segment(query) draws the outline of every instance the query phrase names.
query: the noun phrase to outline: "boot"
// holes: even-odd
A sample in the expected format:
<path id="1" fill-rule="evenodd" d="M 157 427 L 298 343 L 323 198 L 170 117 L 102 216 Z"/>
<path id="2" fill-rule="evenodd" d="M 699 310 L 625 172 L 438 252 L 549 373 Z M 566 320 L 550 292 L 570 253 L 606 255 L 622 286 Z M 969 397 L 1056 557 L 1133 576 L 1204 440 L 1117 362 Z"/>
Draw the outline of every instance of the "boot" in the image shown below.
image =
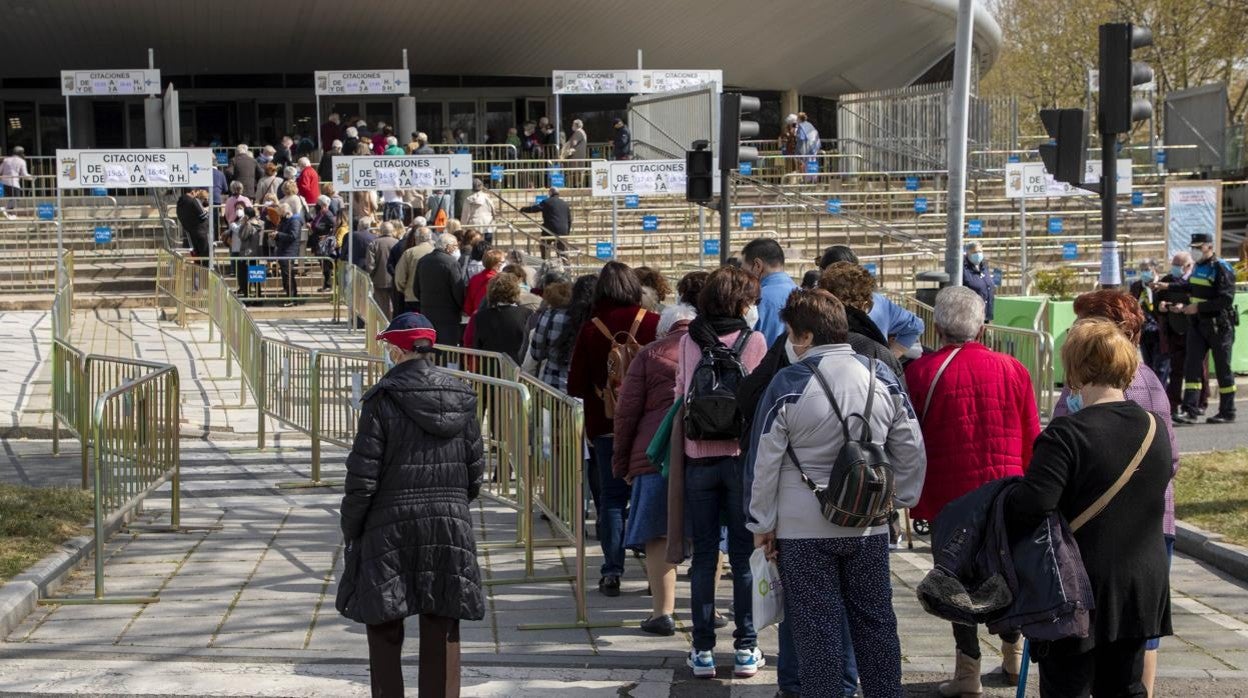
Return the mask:
<path id="1" fill-rule="evenodd" d="M 1002 669 L 1007 685 L 1014 686 L 1018 685 L 1023 659 L 1024 640 L 1020 637 L 1016 642 L 1011 643 L 1003 641 L 1001 646 L 1002 660 Z"/>
<path id="2" fill-rule="evenodd" d="M 956 657 L 955 674 L 952 681 L 942 683 L 938 688 L 940 695 L 946 698 L 951 698 L 971 696 L 978 696 L 982 694 L 982 687 L 980 673 L 981 659 L 972 659 L 958 650 Z"/>

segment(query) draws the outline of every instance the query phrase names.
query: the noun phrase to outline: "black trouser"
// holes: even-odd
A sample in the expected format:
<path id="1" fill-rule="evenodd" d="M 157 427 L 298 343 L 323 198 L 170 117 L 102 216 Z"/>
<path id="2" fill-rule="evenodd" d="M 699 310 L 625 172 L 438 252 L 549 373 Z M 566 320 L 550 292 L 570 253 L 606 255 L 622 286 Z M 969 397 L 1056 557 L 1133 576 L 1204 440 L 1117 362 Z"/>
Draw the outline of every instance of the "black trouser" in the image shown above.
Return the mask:
<path id="1" fill-rule="evenodd" d="M 322 285 L 323 288 L 332 288 L 333 286 L 332 280 L 334 265 L 332 261 L 323 259 L 321 261 L 321 267 L 323 280 Z"/>
<path id="2" fill-rule="evenodd" d="M 247 297 L 249 289 L 248 278 L 248 269 L 249 265 L 247 260 L 239 257 L 238 253 L 235 253 L 234 269 L 237 283 L 238 295 L 242 297 Z"/>
<path id="3" fill-rule="evenodd" d="M 1143 668 L 1145 639 L 1132 639 L 1113 642 L 1084 653 L 1052 656 L 1038 656 L 1041 698 L 1085 698 L 1090 695 L 1100 698 L 1141 698 L 1147 695 L 1141 679 Z"/>
<path id="4" fill-rule="evenodd" d="M 1221 313 L 1214 315 L 1195 315 L 1186 335 L 1186 352 L 1184 368 L 1184 382 L 1183 407 L 1189 414 L 1195 412 L 1203 384 L 1202 377 L 1202 366 L 1206 352 L 1212 354 L 1219 390 L 1219 415 L 1230 416 L 1236 414 L 1235 401 L 1236 384 L 1230 361 L 1235 332 L 1234 326 L 1229 321 L 1229 313 Z"/>
<path id="5" fill-rule="evenodd" d="M 964 655 L 973 659 L 979 659 L 981 655 L 978 633 L 978 626 L 971 626 L 954 623 L 952 625 L 956 649 Z M 1004 633 L 999 636 L 1006 643 L 1016 643 L 1022 636 L 1017 632 Z"/>
<path id="6" fill-rule="evenodd" d="M 547 259 L 552 250 L 556 250 L 560 253 L 566 252 L 568 248 L 561 236 L 555 235 L 551 236 L 542 236 L 541 243 L 541 253 L 542 259 Z"/>
<path id="7" fill-rule="evenodd" d="M 294 266 L 294 260 L 279 260 L 279 269 L 282 277 L 284 293 L 291 300 L 297 296 L 297 281 Z"/>
<path id="8" fill-rule="evenodd" d="M 1167 384 L 1167 395 L 1170 401 L 1172 413 L 1177 413 L 1183 401 L 1184 383 L 1184 374 L 1186 362 L 1186 334 L 1179 334 L 1171 332 L 1166 337 L 1170 363 L 1170 372 Z M 1207 407 L 1209 395 L 1208 390 L 1208 361 L 1202 358 L 1201 365 L 1200 392 L 1198 400 L 1198 406 L 1202 411 Z"/>
<path id="9" fill-rule="evenodd" d="M 453 698 L 460 695 L 460 653 L 459 620 L 431 615 L 420 615 L 419 620 L 419 656 L 418 691 L 422 698 Z M 401 660 L 402 647 L 404 639 L 404 620 L 399 619 L 375 625 L 366 625 L 372 693 L 374 697 L 401 697 L 405 694 Z"/>

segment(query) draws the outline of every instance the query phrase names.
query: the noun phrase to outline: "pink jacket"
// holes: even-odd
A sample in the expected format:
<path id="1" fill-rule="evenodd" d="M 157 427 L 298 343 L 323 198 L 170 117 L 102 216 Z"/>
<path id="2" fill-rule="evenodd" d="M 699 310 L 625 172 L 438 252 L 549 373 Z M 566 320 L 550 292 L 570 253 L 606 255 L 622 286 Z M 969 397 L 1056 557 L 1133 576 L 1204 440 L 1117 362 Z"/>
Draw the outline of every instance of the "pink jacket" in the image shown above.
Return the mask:
<path id="1" fill-rule="evenodd" d="M 680 354 L 676 372 L 675 395 L 684 395 L 692 380 L 692 375 L 702 355 L 701 349 L 693 339 L 686 334 L 680 341 Z M 734 439 L 719 441 L 696 441 L 685 438 L 685 455 L 690 458 L 704 458 L 738 456 L 740 452 L 738 441 Z M 741 362 L 747 372 L 751 372 L 759 365 L 768 349 L 766 340 L 760 332 L 754 331 L 746 342 L 742 351 Z M 738 331 L 719 337 L 721 343 L 730 346 L 737 340 Z"/>
<path id="2" fill-rule="evenodd" d="M 614 415 L 613 475 L 618 478 L 632 478 L 657 471 L 646 455 L 649 445 L 675 400 L 674 390 L 680 342 L 687 332 L 689 321 L 679 321 L 671 327 L 668 334 L 645 347 L 632 361 L 619 393 Z"/>

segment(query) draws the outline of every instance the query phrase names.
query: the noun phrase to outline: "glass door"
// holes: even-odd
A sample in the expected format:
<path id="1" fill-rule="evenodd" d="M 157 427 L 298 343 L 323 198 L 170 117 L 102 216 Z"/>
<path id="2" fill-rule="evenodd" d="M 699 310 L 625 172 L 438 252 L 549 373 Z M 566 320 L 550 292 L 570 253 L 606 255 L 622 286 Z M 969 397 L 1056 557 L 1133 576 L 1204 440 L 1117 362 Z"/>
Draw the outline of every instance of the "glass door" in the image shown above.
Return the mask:
<path id="1" fill-rule="evenodd" d="M 427 135 L 430 143 L 441 143 L 441 134 L 444 127 L 444 103 L 439 101 L 419 101 L 416 106 L 417 129 Z"/>
<path id="2" fill-rule="evenodd" d="M 486 130 L 484 142 L 490 144 L 502 144 L 506 142 L 509 129 L 517 127 L 515 115 L 515 103 L 511 100 L 503 100 L 495 101 L 491 100 L 485 102 L 485 120 Z"/>

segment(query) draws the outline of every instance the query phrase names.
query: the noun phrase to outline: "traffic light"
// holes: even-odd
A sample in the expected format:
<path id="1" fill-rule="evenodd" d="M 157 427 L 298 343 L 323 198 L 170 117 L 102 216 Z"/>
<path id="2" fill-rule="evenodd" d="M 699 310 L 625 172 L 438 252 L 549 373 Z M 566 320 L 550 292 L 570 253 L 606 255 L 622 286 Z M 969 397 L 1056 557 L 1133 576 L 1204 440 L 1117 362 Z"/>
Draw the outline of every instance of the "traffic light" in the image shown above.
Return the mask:
<path id="1" fill-rule="evenodd" d="M 1039 118 L 1053 142 L 1039 145 L 1039 153 L 1047 171 L 1057 180 L 1076 186 L 1082 186 L 1084 177 L 1088 142 L 1088 119 L 1083 109 L 1041 109 Z"/>
<path id="2" fill-rule="evenodd" d="M 708 202 L 712 199 L 713 191 L 713 155 L 706 140 L 698 140 L 693 143 L 694 149 L 686 152 L 686 200 L 691 202 L 704 203 Z"/>
<path id="3" fill-rule="evenodd" d="M 756 121 L 741 118 L 745 115 L 760 112 L 762 102 L 756 97 L 746 96 L 736 93 L 723 93 L 720 100 L 720 129 L 719 150 L 720 168 L 724 170 L 735 170 L 742 161 L 753 162 L 759 159 L 757 148 L 739 145 L 741 140 L 755 138 L 759 132 L 759 125 Z"/>
<path id="4" fill-rule="evenodd" d="M 1153 71 L 1147 64 L 1131 60 L 1133 49 L 1152 45 L 1151 30 L 1128 23 L 1108 23 L 1099 26 L 1099 90 L 1100 100 L 1098 118 L 1099 132 L 1106 134 L 1121 134 L 1131 132 L 1133 122 L 1149 119 L 1152 115 L 1152 107 L 1148 99 L 1134 99 L 1133 87 L 1147 83 L 1153 79 Z"/>

